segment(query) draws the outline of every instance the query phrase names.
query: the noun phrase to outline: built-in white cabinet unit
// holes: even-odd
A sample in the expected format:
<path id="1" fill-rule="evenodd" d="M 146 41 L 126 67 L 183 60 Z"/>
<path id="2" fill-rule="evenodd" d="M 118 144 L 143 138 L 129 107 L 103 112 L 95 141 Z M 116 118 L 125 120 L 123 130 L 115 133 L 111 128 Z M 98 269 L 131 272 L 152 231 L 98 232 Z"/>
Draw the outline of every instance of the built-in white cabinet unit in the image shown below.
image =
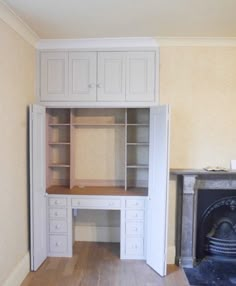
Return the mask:
<path id="1" fill-rule="evenodd" d="M 97 79 L 96 64 L 97 66 L 97 57 L 96 52 L 70 52 L 68 56 L 69 56 L 69 90 L 68 99 L 75 101 L 96 101 Z"/>
<path id="2" fill-rule="evenodd" d="M 31 109 L 31 226 L 31 269 L 35 271 L 47 256 L 72 256 L 73 228 L 72 209 L 89 209 L 116 210 L 120 211 L 120 258 L 125 259 L 147 259 L 147 263 L 161 275 L 166 275 L 166 249 L 168 166 L 168 121 L 169 115 L 167 106 L 155 106 L 148 108 L 47 108 L 35 105 Z"/>
<path id="3" fill-rule="evenodd" d="M 156 77 L 156 51 L 146 51 L 140 52 L 136 51 L 128 52 L 124 51 L 88 52 L 78 51 L 80 52 L 67 51 L 63 52 L 40 52 L 40 76 L 41 82 L 39 92 L 40 101 L 45 102 L 58 102 L 62 101 L 81 102 L 155 102 L 156 87 L 158 79 Z"/>
<path id="4" fill-rule="evenodd" d="M 68 100 L 68 54 L 64 52 L 49 52 L 47 53 L 42 53 L 40 60 L 41 63 L 40 68 L 40 99 L 43 101 L 64 101 Z"/>
<path id="5" fill-rule="evenodd" d="M 98 67 L 97 100 L 100 101 L 126 101 L 126 69 L 125 71 L 126 65 L 126 53 L 122 52 L 98 52 Z"/>

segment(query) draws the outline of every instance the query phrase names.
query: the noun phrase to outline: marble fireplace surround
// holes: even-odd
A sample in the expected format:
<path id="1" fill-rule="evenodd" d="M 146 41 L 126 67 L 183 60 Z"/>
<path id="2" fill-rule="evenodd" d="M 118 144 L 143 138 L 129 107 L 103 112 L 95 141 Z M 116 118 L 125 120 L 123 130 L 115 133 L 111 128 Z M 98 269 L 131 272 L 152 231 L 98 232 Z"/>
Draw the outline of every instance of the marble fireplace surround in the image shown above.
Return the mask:
<path id="1" fill-rule="evenodd" d="M 213 191 L 218 189 L 225 190 L 236 190 L 236 171 L 210 172 L 202 170 L 178 169 L 171 169 L 171 175 L 175 176 L 177 185 L 176 214 L 176 257 L 175 261 L 177 265 L 181 265 L 182 267 L 191 268 L 196 264 L 196 235 L 197 203 L 197 194 L 202 190 L 211 190 Z"/>

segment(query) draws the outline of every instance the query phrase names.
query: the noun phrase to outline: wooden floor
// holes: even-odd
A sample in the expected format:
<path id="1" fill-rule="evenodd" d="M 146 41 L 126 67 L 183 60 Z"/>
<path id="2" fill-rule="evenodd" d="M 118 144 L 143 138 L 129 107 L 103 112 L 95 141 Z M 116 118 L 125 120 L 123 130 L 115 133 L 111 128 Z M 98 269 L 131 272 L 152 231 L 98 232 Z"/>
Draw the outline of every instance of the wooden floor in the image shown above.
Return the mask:
<path id="1" fill-rule="evenodd" d="M 144 261 L 136 260 L 119 260 L 119 244 L 113 243 L 76 242 L 73 251 L 74 254 L 72 258 L 47 258 L 38 271 L 29 273 L 21 285 L 22 286 L 187 286 L 189 285 L 185 276 L 185 275 L 181 269 L 173 265 L 168 267 L 168 274 L 166 277 L 162 278 L 146 265 Z"/>

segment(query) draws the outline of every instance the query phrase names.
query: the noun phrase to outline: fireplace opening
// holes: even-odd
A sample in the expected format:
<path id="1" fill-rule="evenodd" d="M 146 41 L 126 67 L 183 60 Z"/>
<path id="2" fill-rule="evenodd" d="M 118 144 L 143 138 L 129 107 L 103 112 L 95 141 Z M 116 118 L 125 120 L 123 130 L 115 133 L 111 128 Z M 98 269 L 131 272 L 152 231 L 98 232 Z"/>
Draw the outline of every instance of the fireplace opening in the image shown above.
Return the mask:
<path id="1" fill-rule="evenodd" d="M 198 261 L 208 256 L 218 259 L 230 260 L 235 259 L 236 261 L 236 190 L 198 190 L 198 199 L 197 208 L 198 212 L 197 217 L 197 228 L 196 251 L 196 257 Z"/>

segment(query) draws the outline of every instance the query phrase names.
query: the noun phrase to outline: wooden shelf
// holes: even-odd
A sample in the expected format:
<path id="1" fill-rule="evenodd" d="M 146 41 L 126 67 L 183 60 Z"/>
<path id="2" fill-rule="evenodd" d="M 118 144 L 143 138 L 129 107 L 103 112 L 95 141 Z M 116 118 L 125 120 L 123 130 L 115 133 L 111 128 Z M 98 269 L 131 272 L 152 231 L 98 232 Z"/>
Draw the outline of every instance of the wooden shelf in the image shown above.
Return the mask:
<path id="1" fill-rule="evenodd" d="M 142 123 L 144 124 L 140 123 L 127 123 L 127 126 L 131 126 L 132 128 L 132 126 L 139 127 L 139 126 L 144 127 L 144 126 L 148 127 L 149 125 L 150 124 Z"/>
<path id="2" fill-rule="evenodd" d="M 106 126 L 104 127 L 115 126 L 125 126 L 125 124 L 121 123 L 103 123 L 105 124 L 99 123 L 100 124 L 94 123 L 75 123 L 71 124 L 72 126 L 77 127 L 84 126 L 93 127 L 97 127 L 102 126 L 100 127 Z"/>
<path id="3" fill-rule="evenodd" d="M 148 148 L 149 144 L 148 142 L 131 142 L 133 143 L 130 142 L 125 143 L 128 145 L 126 146 L 147 146 Z"/>
<path id="4" fill-rule="evenodd" d="M 49 164 L 49 166 L 47 167 L 52 168 L 70 168 L 70 165 L 68 164 Z"/>
<path id="5" fill-rule="evenodd" d="M 147 165 L 127 165 L 127 168 L 130 169 L 147 169 L 150 167 Z"/>
<path id="6" fill-rule="evenodd" d="M 125 191 L 124 187 L 89 187 L 89 186 L 81 188 L 76 186 L 71 189 L 69 187 L 65 186 L 49 186 L 51 187 L 47 188 L 47 193 L 50 194 L 59 194 L 64 195 L 62 194 L 77 195 L 101 195 L 122 196 L 147 196 L 148 194 L 148 190 L 147 188 L 131 187 L 126 191 Z"/>
<path id="7" fill-rule="evenodd" d="M 58 123 L 54 124 L 53 122 L 53 124 L 51 123 L 47 125 L 50 127 L 57 127 L 66 126 L 70 126 L 70 123 Z"/>
<path id="8" fill-rule="evenodd" d="M 50 142 L 47 144 L 52 145 L 70 145 L 70 142 Z"/>

